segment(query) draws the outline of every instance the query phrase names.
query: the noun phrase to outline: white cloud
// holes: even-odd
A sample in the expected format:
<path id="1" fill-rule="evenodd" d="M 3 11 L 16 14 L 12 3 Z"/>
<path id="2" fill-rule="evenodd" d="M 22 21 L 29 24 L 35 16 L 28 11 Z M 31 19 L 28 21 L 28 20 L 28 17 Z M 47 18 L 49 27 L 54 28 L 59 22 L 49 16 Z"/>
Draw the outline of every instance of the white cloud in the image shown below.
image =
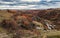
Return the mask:
<path id="1" fill-rule="evenodd" d="M 53 1 L 51 0 L 45 0 L 48 2 Z"/>
<path id="2" fill-rule="evenodd" d="M 29 5 L 26 7 L 33 7 L 38 5 Z"/>
<path id="3" fill-rule="evenodd" d="M 0 1 L 1 4 L 15 4 L 17 2 L 6 2 Z"/>
<path id="4" fill-rule="evenodd" d="M 4 6 L 0 6 L 0 9 L 22 9 L 20 10 L 25 9 L 25 10 L 30 9 L 34 9 L 32 10 L 39 9 L 43 9 L 54 8 L 59 8 L 60 6 L 60 5 L 55 6 L 51 6 L 39 5 L 32 5 L 20 6 L 10 6 L 2 5 Z"/>
<path id="5" fill-rule="evenodd" d="M 20 0 L 23 2 L 40 2 L 42 0 Z"/>
<path id="6" fill-rule="evenodd" d="M 29 9 L 42 9 L 55 8 L 60 8 L 60 2 L 55 2 L 55 4 L 49 3 L 49 2 L 53 0 L 46 0 L 44 1 L 48 1 L 46 2 L 50 5 L 46 5 L 40 4 L 41 5 L 36 4 L 38 5 L 35 4 L 31 5 L 33 4 L 29 4 L 29 5 L 25 3 L 24 4 L 20 4 L 17 6 L 18 5 L 14 6 L 4 5 L 1 6 L 0 4 L 0 9 L 26 9 L 24 10 Z M 38 2 L 42 0 L 22 0 L 19 2 L 23 1 L 21 2 L 31 2 L 29 3 L 34 2 Z M 3 2 L 1 1 L 0 3 L 5 4 L 15 4 L 17 2 Z M 51 6 L 51 4 L 52 4 L 52 5 Z"/>

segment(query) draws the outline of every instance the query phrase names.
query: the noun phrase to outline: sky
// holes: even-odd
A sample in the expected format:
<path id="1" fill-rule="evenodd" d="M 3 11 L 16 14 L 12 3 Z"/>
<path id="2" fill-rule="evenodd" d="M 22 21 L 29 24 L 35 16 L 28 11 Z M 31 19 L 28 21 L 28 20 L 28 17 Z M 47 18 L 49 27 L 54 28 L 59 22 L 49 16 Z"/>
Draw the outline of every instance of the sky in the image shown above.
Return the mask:
<path id="1" fill-rule="evenodd" d="M 60 8 L 60 0 L 0 0 L 0 9 L 42 9 L 55 8 Z"/>

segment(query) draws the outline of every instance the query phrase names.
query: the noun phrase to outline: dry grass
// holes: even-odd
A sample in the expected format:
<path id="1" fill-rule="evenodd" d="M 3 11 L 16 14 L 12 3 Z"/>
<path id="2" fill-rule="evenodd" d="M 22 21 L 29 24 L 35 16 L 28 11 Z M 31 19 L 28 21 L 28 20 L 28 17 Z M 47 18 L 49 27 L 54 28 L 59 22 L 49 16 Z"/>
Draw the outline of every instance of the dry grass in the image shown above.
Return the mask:
<path id="1" fill-rule="evenodd" d="M 52 31 L 46 32 L 46 36 L 48 37 L 45 38 L 60 38 L 60 31 L 50 30 Z"/>

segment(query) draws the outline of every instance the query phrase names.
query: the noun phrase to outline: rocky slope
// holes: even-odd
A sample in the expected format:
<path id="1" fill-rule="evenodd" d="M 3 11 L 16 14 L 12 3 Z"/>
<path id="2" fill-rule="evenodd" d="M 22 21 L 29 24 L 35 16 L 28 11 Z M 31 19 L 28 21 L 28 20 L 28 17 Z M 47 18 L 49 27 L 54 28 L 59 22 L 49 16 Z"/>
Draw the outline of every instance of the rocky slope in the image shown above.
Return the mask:
<path id="1" fill-rule="evenodd" d="M 60 16 L 59 18 L 60 14 L 60 9 L 47 9 L 45 10 L 0 10 L 0 27 L 1 27 L 7 31 L 8 33 L 12 33 L 13 37 L 11 38 L 21 38 L 28 37 L 26 38 L 30 37 L 31 38 L 36 37 L 40 38 L 41 33 L 40 32 L 39 30 L 51 30 L 55 29 L 59 30 L 60 28 Z M 25 34 L 29 35 L 30 36 L 25 36 Z M 24 35 L 23 36 L 23 34 L 24 34 Z M 31 36 L 32 35 L 34 36 Z M 39 36 L 38 37 L 38 35 L 39 35 Z"/>

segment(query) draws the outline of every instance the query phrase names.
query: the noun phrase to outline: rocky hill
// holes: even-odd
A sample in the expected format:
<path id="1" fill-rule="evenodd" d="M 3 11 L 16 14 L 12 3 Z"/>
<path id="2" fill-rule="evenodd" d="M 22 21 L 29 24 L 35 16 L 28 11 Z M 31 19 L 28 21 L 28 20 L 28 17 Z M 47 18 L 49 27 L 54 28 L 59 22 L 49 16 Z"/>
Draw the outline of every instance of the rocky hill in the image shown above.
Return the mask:
<path id="1" fill-rule="evenodd" d="M 9 32 L 9 33 L 15 33 L 13 34 L 14 36 L 12 38 L 17 38 L 18 37 L 18 38 L 22 38 L 23 34 L 27 34 L 30 33 L 30 34 L 35 36 L 35 35 L 38 36 L 40 33 L 38 30 L 46 30 L 47 31 L 47 30 L 54 30 L 55 28 L 56 30 L 60 30 L 60 9 L 46 9 L 46 10 L 0 10 L 0 26 L 2 28 Z M 20 36 L 17 36 L 17 35 L 21 35 L 21 37 Z M 32 32 L 33 34 L 31 34 Z M 27 33 L 26 32 L 27 31 Z M 16 35 L 15 34 L 16 33 Z M 24 31 L 24 32 L 23 31 Z M 16 37 L 15 37 L 16 36 Z M 25 37 L 25 36 L 24 36 Z M 31 37 L 32 37 L 32 36 Z"/>

